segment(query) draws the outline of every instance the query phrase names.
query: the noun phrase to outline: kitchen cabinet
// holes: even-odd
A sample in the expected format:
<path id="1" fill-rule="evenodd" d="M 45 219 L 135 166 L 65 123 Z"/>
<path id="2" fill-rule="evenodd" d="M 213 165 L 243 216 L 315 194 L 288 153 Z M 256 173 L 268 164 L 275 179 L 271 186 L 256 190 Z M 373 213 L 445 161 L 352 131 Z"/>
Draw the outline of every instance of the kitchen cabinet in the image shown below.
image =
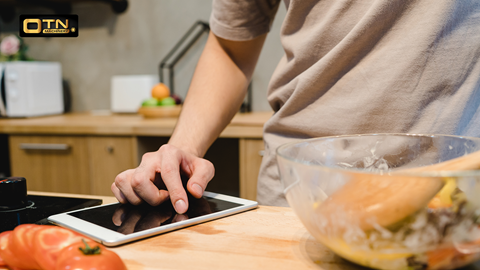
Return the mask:
<path id="1" fill-rule="evenodd" d="M 257 192 L 257 181 L 250 181 L 257 178 L 262 160 L 264 148 L 263 139 L 240 139 L 239 143 L 240 155 L 240 197 L 252 200 L 256 200 Z"/>
<path id="2" fill-rule="evenodd" d="M 8 139 L 10 169 L 11 175 L 27 177 L 29 191 L 40 191 L 98 195 L 111 195 L 110 186 L 117 174 L 121 171 L 137 167 L 144 152 L 157 150 L 162 144 L 167 142 L 176 124 L 177 118 L 163 118 L 147 119 L 135 114 L 94 115 L 86 113 L 75 113 L 62 115 L 21 119 L 0 119 L 0 139 Z M 271 116 L 271 112 L 241 113 L 236 116 L 223 132 L 204 157 L 212 161 L 216 168 L 216 176 L 207 190 L 226 193 L 250 199 L 256 199 L 257 177 L 261 162 L 261 152 L 263 148 L 263 124 Z"/>
<path id="3" fill-rule="evenodd" d="M 137 163 L 135 145 L 133 137 L 109 137 L 81 136 L 11 135 L 9 141 L 11 170 L 12 175 L 25 177 L 28 181 L 28 190 L 103 195 L 111 195 L 110 186 L 117 174 L 124 170 L 135 167 Z"/>
<path id="4" fill-rule="evenodd" d="M 10 136 L 10 142 L 11 172 L 13 176 L 21 176 L 28 179 L 28 189 L 32 190 L 77 193 L 90 193 L 89 182 L 89 178 L 87 142 L 84 138 L 76 136 L 20 136 Z"/>
<path id="5" fill-rule="evenodd" d="M 125 170 L 133 168 L 138 165 L 138 159 L 136 151 L 136 141 L 134 137 L 105 137 L 91 136 L 87 138 L 88 144 L 89 159 L 90 183 L 90 194 L 97 195 L 111 195 L 111 191 L 110 187 L 116 175 Z"/>

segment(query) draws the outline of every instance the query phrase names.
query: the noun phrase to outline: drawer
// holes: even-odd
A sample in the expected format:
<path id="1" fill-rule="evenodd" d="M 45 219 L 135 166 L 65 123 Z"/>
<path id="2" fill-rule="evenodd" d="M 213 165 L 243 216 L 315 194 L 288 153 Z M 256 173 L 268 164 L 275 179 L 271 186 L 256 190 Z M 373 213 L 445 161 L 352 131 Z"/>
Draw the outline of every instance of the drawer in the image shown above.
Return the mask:
<path id="1" fill-rule="evenodd" d="M 138 166 L 136 146 L 136 141 L 134 137 L 88 137 L 89 159 L 89 163 L 91 174 L 90 182 L 91 184 L 91 194 L 111 196 L 113 195 L 110 188 L 117 174 L 125 170 L 134 168 Z"/>
<path id="2" fill-rule="evenodd" d="M 11 135 L 9 143 L 11 162 L 11 172 L 13 176 L 21 176 L 27 178 L 27 190 L 74 193 L 87 194 L 90 192 L 89 178 L 88 147 L 87 138 L 84 136 L 33 136 Z"/>

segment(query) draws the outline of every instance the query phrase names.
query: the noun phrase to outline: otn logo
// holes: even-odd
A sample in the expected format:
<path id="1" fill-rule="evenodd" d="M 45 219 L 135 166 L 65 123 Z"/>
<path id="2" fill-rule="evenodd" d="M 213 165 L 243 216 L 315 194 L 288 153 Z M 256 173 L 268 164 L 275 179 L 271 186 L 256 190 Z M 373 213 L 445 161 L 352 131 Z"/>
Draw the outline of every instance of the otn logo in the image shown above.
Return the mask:
<path id="1" fill-rule="evenodd" d="M 78 37 L 78 15 L 20 15 L 20 36 L 25 37 Z"/>
<path id="2" fill-rule="evenodd" d="M 46 29 L 43 29 L 43 33 L 69 33 L 68 24 L 68 19 L 66 19 L 64 24 L 60 19 L 53 20 L 55 19 L 42 19 L 44 20 L 36 19 L 25 19 L 23 25 L 23 31 L 26 33 L 41 33 L 42 31 L 42 22 L 46 22 L 48 24 L 47 25 Z M 29 22 L 31 24 L 35 24 L 37 28 L 29 29 L 28 26 Z M 51 29 L 51 23 L 55 23 L 55 29 Z M 59 29 L 59 25 L 63 26 L 63 29 Z M 74 30 L 72 29 L 72 31 L 76 31 Z"/>

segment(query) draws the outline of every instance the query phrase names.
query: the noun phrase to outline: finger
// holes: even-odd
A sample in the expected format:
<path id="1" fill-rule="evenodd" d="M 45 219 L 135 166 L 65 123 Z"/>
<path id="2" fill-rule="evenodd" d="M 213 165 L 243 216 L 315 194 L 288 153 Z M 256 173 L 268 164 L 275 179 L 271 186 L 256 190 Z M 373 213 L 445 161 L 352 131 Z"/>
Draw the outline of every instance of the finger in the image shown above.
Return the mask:
<path id="1" fill-rule="evenodd" d="M 128 202 L 135 205 L 141 204 L 142 200 L 134 191 L 131 183 L 132 179 L 135 169 L 131 169 L 125 171 L 116 176 L 114 184 L 115 189 L 112 184 L 112 191 L 119 202 L 124 204 Z"/>
<path id="2" fill-rule="evenodd" d="M 160 169 L 162 178 L 168 190 L 169 196 L 170 194 L 170 199 L 177 213 L 182 214 L 186 212 L 188 208 L 188 202 L 187 195 L 182 183 L 180 176 L 180 164 L 182 160 L 182 154 L 174 147 L 167 145 L 160 147 L 164 149 L 164 153 L 168 153 L 168 157 L 164 154 L 166 156 L 161 159 L 161 167 Z"/>
<path id="3" fill-rule="evenodd" d="M 201 198 L 205 189 L 212 178 L 213 178 L 215 171 L 213 164 L 208 160 L 196 158 L 193 162 L 193 171 L 191 176 L 187 184 L 187 188 L 190 193 L 196 198 Z"/>
<path id="4" fill-rule="evenodd" d="M 169 198 L 169 193 L 164 190 L 159 190 L 154 183 L 157 174 L 160 170 L 160 166 L 161 158 L 157 151 L 152 153 L 148 153 L 143 156 L 142 161 L 140 165 L 135 171 L 132 176 L 131 185 L 134 192 L 137 195 L 149 204 L 155 206 L 160 204 Z"/>
<path id="5" fill-rule="evenodd" d="M 117 187 L 114 181 L 111 186 L 111 190 L 114 195 L 120 203 L 124 204 L 128 202 L 126 198 L 123 194 Z"/>

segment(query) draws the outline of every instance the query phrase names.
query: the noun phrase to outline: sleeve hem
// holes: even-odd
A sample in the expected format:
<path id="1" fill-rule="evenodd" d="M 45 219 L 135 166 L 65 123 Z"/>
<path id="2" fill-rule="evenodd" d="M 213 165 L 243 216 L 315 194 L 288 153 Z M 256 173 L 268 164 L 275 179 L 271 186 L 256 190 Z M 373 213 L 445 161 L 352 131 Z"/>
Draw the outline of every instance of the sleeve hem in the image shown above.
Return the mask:
<path id="1" fill-rule="evenodd" d="M 237 27 L 233 28 L 225 25 L 220 22 L 214 18 L 213 13 L 210 17 L 210 28 L 213 33 L 218 37 L 234 41 L 244 41 L 253 39 L 257 37 L 270 31 L 270 24 L 261 24 L 250 27 Z"/>

